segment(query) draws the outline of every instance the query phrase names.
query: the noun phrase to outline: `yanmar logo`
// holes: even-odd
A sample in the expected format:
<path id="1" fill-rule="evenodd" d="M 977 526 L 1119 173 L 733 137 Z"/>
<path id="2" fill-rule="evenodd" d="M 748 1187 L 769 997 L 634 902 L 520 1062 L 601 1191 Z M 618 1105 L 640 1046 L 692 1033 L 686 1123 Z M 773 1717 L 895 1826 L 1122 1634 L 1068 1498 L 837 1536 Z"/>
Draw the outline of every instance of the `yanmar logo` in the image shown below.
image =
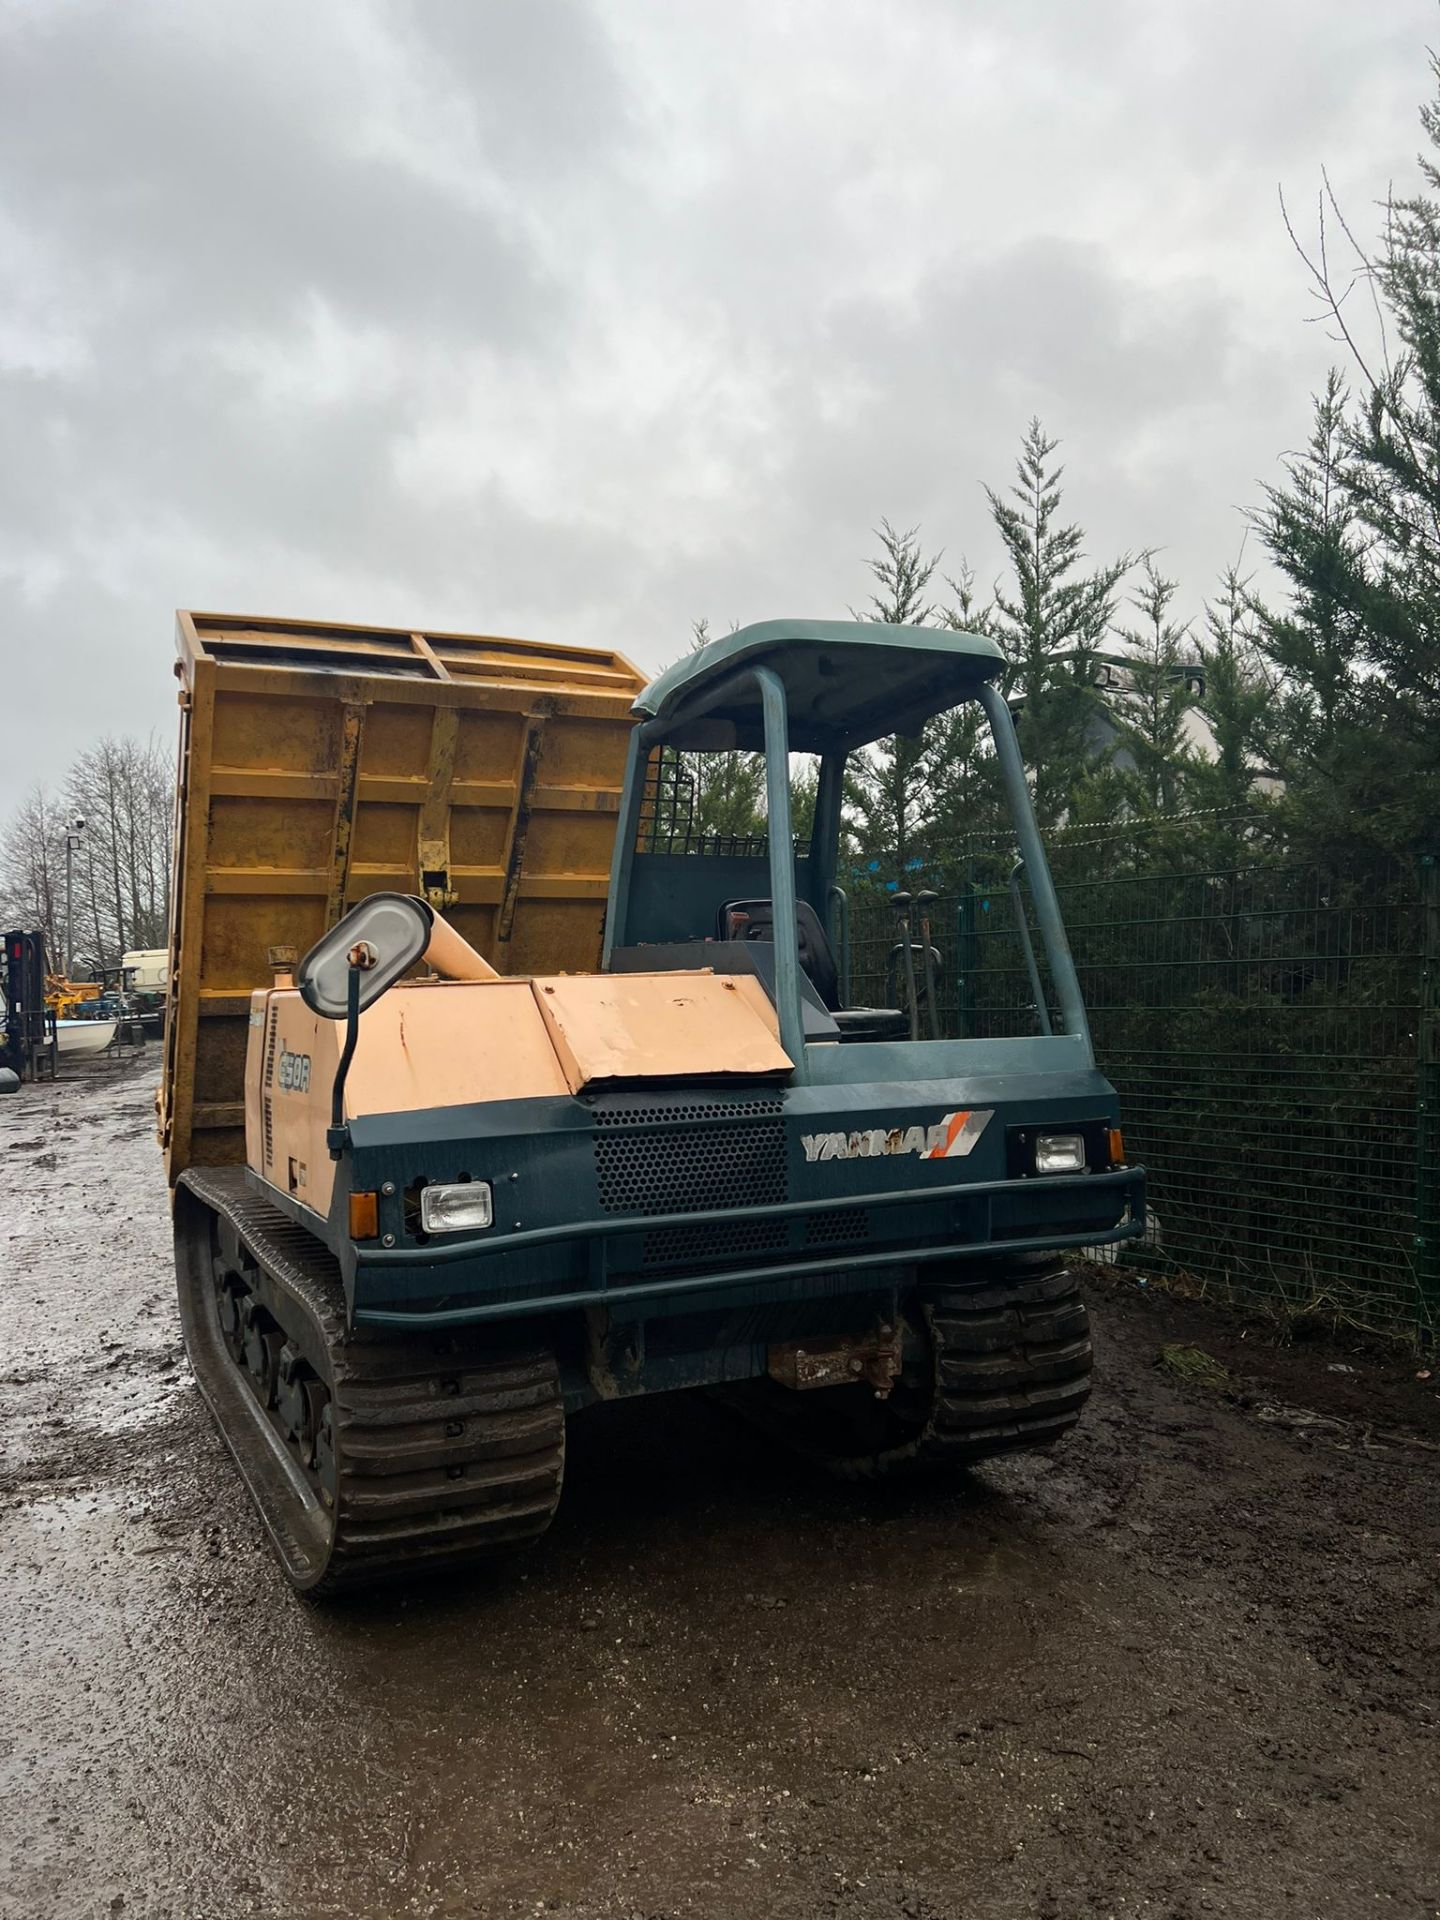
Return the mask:
<path id="1" fill-rule="evenodd" d="M 993 1110 L 967 1110 L 948 1113 L 927 1128 L 918 1125 L 844 1133 L 838 1132 L 802 1136 L 801 1143 L 807 1163 L 906 1154 L 928 1159 L 968 1156 L 993 1116 Z"/>

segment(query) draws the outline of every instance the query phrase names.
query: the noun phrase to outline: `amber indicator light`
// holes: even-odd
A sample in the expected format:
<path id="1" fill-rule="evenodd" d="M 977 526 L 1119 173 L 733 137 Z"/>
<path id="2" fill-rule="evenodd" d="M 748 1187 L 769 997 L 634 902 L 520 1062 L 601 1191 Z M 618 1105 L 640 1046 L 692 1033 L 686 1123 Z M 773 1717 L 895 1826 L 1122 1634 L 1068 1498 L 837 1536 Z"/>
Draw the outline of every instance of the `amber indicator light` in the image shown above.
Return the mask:
<path id="1" fill-rule="evenodd" d="M 378 1196 L 374 1190 L 352 1192 L 349 1197 L 349 1227 L 350 1237 L 356 1240 L 378 1238 Z"/>

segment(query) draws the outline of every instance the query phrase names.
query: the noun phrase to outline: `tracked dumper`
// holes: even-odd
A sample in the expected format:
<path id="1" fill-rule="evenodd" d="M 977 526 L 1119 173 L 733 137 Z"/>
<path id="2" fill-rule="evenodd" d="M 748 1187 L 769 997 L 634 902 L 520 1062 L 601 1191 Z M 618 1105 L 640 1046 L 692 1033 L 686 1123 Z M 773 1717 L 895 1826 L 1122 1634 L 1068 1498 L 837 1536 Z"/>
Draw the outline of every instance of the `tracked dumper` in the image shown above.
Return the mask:
<path id="1" fill-rule="evenodd" d="M 182 614 L 179 842 L 161 1131 L 172 1174 L 181 1314 L 193 1366 L 292 1584 L 313 1594 L 482 1559 L 542 1534 L 561 1499 L 567 1418 L 600 1401 L 702 1386 L 833 1471 L 867 1477 L 1051 1444 L 1074 1423 L 1089 1390 L 1088 1321 L 1062 1250 L 1143 1232 L 1143 1174 L 1125 1162 L 1114 1093 L 1096 1066 L 991 641 L 874 623 L 771 622 L 710 642 L 647 687 L 619 655 L 502 640 Z M 854 1006 L 847 987 L 838 865 L 846 757 L 968 701 L 984 710 L 1012 814 L 1028 901 L 1017 923 L 1037 990 L 1033 1035 L 993 1040 L 943 1033 L 930 949 L 899 896 L 899 1007 Z M 769 834 L 759 842 L 693 834 L 681 814 L 688 756 L 740 750 L 764 754 Z M 797 845 L 791 822 L 790 755 L 819 764 L 813 831 Z"/>

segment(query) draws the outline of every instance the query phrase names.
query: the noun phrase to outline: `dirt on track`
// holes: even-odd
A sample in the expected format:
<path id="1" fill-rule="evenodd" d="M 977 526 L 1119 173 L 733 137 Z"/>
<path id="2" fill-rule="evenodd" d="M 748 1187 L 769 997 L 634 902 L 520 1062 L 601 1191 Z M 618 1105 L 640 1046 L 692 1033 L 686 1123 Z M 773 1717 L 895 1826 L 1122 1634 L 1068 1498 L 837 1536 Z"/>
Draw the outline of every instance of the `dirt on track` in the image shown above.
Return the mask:
<path id="1" fill-rule="evenodd" d="M 1097 1391 L 1080 1430 L 1052 1455 L 992 1465 L 957 1484 L 858 1493 L 781 1459 L 694 1394 L 601 1410 L 573 1421 L 566 1496 L 547 1541 L 508 1572 L 318 1609 L 289 1596 L 186 1369 L 174 1310 L 165 1192 L 150 1126 L 151 1062 L 96 1070 L 0 1106 L 0 1916 L 388 1919 L 395 1915 L 840 1920 L 1071 1920 L 1071 1916 L 1435 1916 L 1440 1910 L 1440 1378 L 1417 1382 L 1415 1360 L 1318 1346 L 1276 1353 L 1261 1335 L 1115 1277 L 1096 1275 Z M 1220 1388 L 1186 1384 L 1156 1362 L 1173 1342 L 1197 1343 L 1230 1369 Z"/>

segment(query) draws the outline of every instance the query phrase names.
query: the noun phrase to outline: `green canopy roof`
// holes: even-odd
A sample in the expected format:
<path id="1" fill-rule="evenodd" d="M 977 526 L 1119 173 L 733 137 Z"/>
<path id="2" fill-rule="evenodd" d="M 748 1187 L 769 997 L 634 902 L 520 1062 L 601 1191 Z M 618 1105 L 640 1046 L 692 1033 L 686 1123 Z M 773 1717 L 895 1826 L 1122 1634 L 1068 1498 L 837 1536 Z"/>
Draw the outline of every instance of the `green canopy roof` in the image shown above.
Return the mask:
<path id="1" fill-rule="evenodd" d="M 786 688 L 792 751 L 819 753 L 855 747 L 891 733 L 914 734 L 928 718 L 958 705 L 1001 671 L 1004 656 L 989 638 L 952 631 L 880 623 L 777 619 L 753 625 L 711 641 L 675 663 L 649 685 L 634 704 L 634 713 L 658 722 L 665 739 L 679 748 L 764 750 L 759 688 L 747 669 L 763 665 L 774 672 Z"/>

